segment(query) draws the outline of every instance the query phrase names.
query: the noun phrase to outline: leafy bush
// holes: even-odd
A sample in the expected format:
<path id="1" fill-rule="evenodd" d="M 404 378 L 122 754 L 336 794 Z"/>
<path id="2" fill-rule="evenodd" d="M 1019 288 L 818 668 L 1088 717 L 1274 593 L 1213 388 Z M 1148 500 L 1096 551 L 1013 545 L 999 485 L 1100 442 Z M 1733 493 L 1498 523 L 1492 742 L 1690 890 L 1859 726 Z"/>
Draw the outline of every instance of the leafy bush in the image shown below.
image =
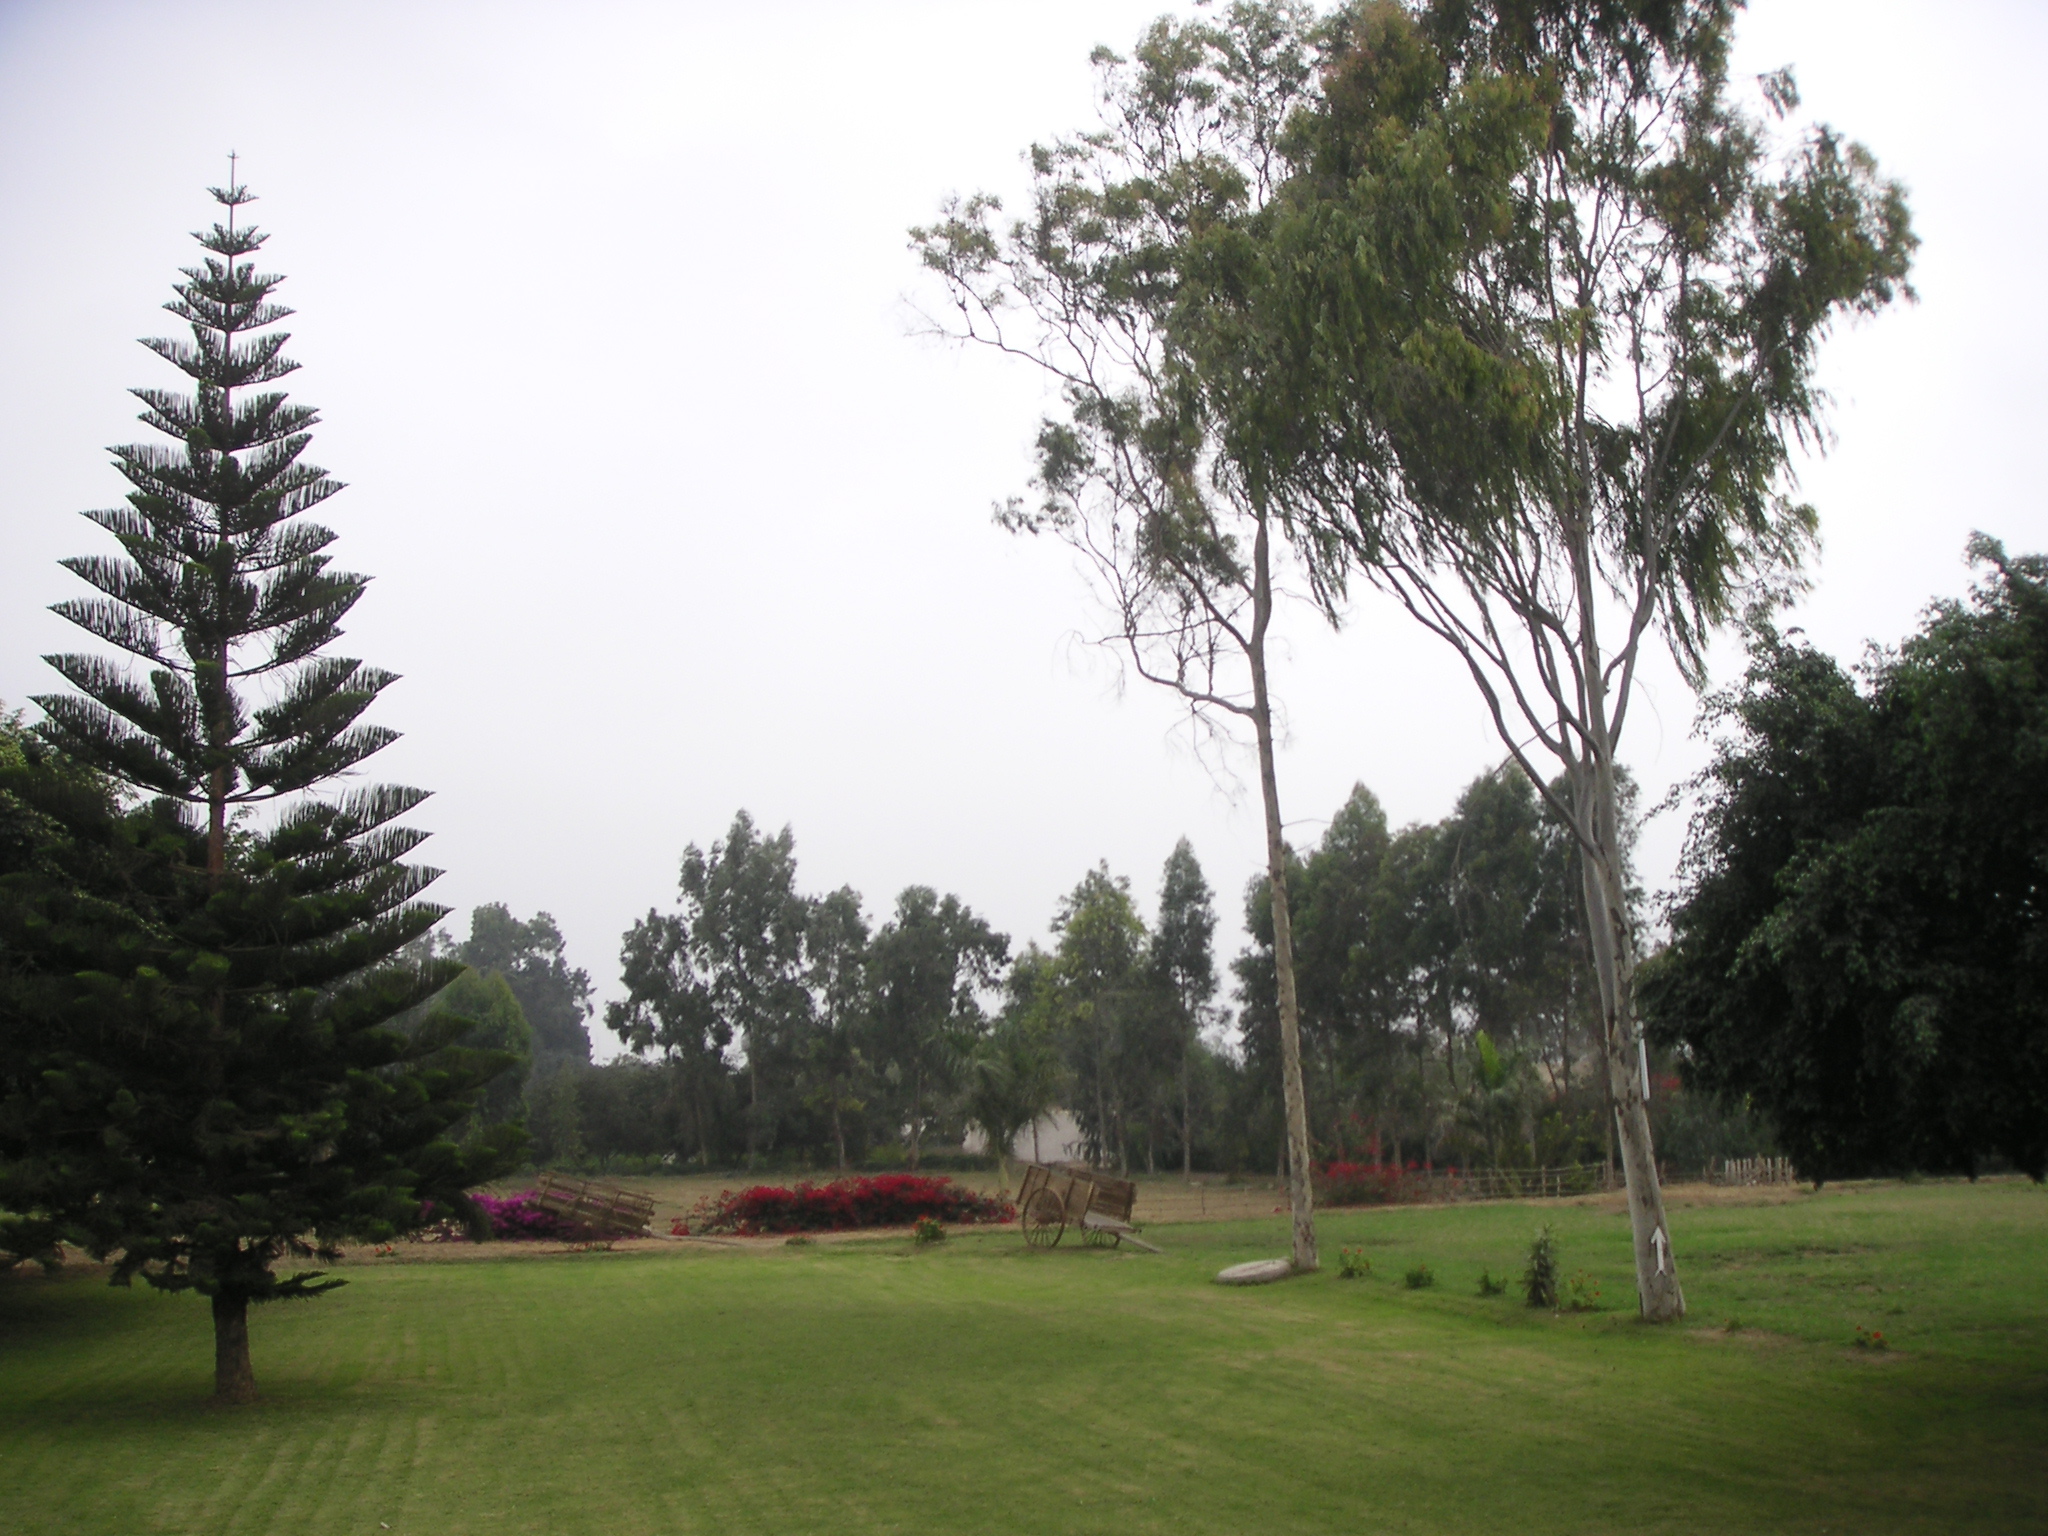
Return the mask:
<path id="1" fill-rule="evenodd" d="M 1521 1283 L 1529 1306 L 1533 1308 L 1557 1308 L 1559 1269 L 1556 1246 L 1550 1226 L 1546 1224 L 1538 1232 L 1532 1243 Z"/>
<path id="2" fill-rule="evenodd" d="M 1490 1267 L 1483 1267 L 1478 1282 L 1478 1294 L 1483 1297 L 1503 1295 L 1507 1285 L 1506 1277 L 1495 1278 L 1490 1274 Z"/>
<path id="3" fill-rule="evenodd" d="M 1404 1273 L 1404 1283 L 1408 1289 L 1415 1290 L 1428 1288 L 1434 1285 L 1435 1279 L 1433 1272 L 1426 1263 L 1419 1263 Z"/>
<path id="4" fill-rule="evenodd" d="M 943 1241 L 947 1236 L 945 1228 L 937 1218 L 925 1215 L 917 1220 L 913 1228 L 913 1241 L 919 1245 L 928 1245 Z"/>
<path id="5" fill-rule="evenodd" d="M 1426 1193 L 1426 1180 L 1408 1178 L 1404 1170 L 1396 1167 L 1333 1160 L 1318 1172 L 1317 1204 L 1329 1206 L 1379 1205 L 1409 1202 L 1422 1199 Z M 1409 1173 L 1418 1172 L 1411 1164 Z"/>
<path id="6" fill-rule="evenodd" d="M 1362 1247 L 1344 1247 L 1339 1250 L 1339 1272 L 1341 1278 L 1360 1278 L 1369 1275 L 1371 1271 L 1371 1262 Z"/>
<path id="7" fill-rule="evenodd" d="M 689 1225 L 694 1233 L 729 1233 L 745 1236 L 813 1230 L 847 1230 L 861 1227 L 910 1225 L 924 1218 L 951 1224 L 1002 1223 L 1016 1219 L 1013 1205 L 998 1197 L 985 1197 L 952 1183 L 949 1178 L 910 1174 L 847 1177 L 824 1184 L 800 1183 L 793 1187 L 758 1186 L 705 1198 L 690 1212 Z"/>
<path id="8" fill-rule="evenodd" d="M 1889 1346 L 1884 1334 L 1880 1331 L 1873 1329 L 1867 1330 L 1860 1325 L 1855 1328 L 1854 1345 L 1860 1349 L 1878 1351 L 1888 1350 Z"/>
<path id="9" fill-rule="evenodd" d="M 1601 1292 L 1598 1284 L 1586 1271 L 1577 1271 L 1570 1277 L 1563 1303 L 1564 1310 L 1575 1312 L 1588 1312 L 1600 1310 Z"/>

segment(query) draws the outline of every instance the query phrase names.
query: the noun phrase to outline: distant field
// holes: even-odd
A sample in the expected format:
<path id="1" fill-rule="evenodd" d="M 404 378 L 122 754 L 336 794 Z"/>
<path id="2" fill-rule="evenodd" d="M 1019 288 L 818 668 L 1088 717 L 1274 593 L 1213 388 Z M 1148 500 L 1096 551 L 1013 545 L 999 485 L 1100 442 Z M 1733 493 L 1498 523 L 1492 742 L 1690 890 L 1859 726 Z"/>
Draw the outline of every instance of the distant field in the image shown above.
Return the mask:
<path id="1" fill-rule="evenodd" d="M 606 1254 L 474 1254 L 471 1262 L 351 1261 L 348 1288 L 315 1303 L 265 1309 L 251 1319 L 262 1404 L 226 1412 L 209 1407 L 210 1335 L 203 1303 L 107 1288 L 88 1272 L 0 1281 L 0 1530 L 14 1532 L 396 1533 L 685 1532 L 1928 1532 L 2048 1530 L 2048 1194 L 2022 1182 L 1847 1187 L 1683 1203 L 1672 1220 L 1693 1314 L 1685 1326 L 1649 1330 L 1630 1317 L 1626 1220 L 1610 1201 L 1326 1213 L 1324 1274 L 1243 1292 L 1206 1283 L 1221 1264 L 1283 1252 L 1283 1218 L 1152 1225 L 1164 1258 L 1082 1249 L 1027 1252 L 1013 1229 L 961 1234 L 928 1251 L 897 1238 L 735 1249 L 671 1243 Z M 1555 1222 L 1566 1266 L 1598 1283 L 1613 1310 L 1557 1317 L 1474 1292 L 1479 1269 L 1514 1270 L 1538 1220 Z M 1337 1278 L 1338 1247 L 1370 1254 L 1369 1279 Z M 1875 1354 L 1851 1346 L 1855 1327 L 1882 1329 L 1895 1348 Z M 1407 1291 L 1400 1273 L 1426 1261 L 1438 1284 Z"/>

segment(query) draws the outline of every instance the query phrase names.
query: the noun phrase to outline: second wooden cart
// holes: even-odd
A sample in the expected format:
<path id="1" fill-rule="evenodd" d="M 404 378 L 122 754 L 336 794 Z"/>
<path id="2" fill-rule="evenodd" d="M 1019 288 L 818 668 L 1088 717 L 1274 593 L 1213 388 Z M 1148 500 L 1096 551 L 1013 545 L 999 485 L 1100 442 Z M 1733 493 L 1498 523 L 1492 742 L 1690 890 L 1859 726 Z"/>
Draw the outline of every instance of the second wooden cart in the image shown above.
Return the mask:
<path id="1" fill-rule="evenodd" d="M 1084 1243 L 1113 1247 L 1127 1241 L 1154 1254 L 1161 1251 L 1138 1237 L 1131 1220 L 1137 1189 L 1136 1183 L 1073 1164 L 1056 1168 L 1028 1162 L 1024 1167 L 1016 1204 L 1025 1242 L 1034 1248 L 1056 1247 L 1069 1227 L 1075 1229 Z"/>

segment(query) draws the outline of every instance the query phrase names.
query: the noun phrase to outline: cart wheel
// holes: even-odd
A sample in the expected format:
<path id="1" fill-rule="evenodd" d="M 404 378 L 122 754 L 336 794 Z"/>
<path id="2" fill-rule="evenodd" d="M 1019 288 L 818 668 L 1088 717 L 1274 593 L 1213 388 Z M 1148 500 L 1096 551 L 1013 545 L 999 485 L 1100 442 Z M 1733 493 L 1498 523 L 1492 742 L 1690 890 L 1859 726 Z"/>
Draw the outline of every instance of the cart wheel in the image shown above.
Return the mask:
<path id="1" fill-rule="evenodd" d="M 1029 1247 L 1048 1248 L 1057 1245 L 1063 1234 L 1065 1223 L 1065 1205 L 1061 1197 L 1049 1188 L 1033 1192 L 1020 1216 L 1024 1237 Z"/>
<path id="2" fill-rule="evenodd" d="M 1083 1225 L 1082 1236 L 1085 1244 L 1092 1247 L 1116 1247 L 1120 1242 L 1120 1234 L 1113 1230 L 1098 1227 Z"/>

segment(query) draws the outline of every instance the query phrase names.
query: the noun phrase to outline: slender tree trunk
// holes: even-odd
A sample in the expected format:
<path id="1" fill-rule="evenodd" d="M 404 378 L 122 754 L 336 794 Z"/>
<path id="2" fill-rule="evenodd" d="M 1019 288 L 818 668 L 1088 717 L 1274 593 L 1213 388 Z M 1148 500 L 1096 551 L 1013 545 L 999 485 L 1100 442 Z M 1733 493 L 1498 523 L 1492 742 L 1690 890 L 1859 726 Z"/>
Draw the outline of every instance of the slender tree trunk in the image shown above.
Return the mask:
<path id="1" fill-rule="evenodd" d="M 756 1143 L 759 1097 L 759 1078 L 753 1034 L 750 1029 L 748 1037 L 749 1107 L 746 1117 L 746 1130 L 745 1151 L 747 1167 L 751 1170 L 756 1163 Z"/>
<path id="2" fill-rule="evenodd" d="M 1109 1118 L 1104 1081 L 1104 1052 L 1100 1019 L 1100 1002 L 1090 1005 L 1095 1048 L 1093 1055 L 1094 1095 L 1096 1102 L 1096 1137 L 1095 1158 L 1099 1165 L 1106 1166 L 1110 1159 L 1112 1130 Z"/>
<path id="3" fill-rule="evenodd" d="M 1685 1315 L 1685 1301 L 1675 1267 L 1639 1067 L 1640 1038 L 1633 1003 L 1634 959 L 1619 861 L 1615 789 L 1611 768 L 1596 762 L 1581 776 L 1592 801 L 1579 800 L 1590 811 L 1598 852 L 1581 860 L 1589 937 L 1600 996 L 1606 1065 L 1630 1214 L 1641 1317 L 1648 1321 L 1672 1321 Z"/>
<path id="4" fill-rule="evenodd" d="M 215 1401 L 227 1403 L 255 1402 L 257 1395 L 250 1355 L 247 1321 L 248 1298 L 239 1294 L 220 1293 L 211 1298 L 215 1330 L 216 1358 Z"/>
<path id="5" fill-rule="evenodd" d="M 1286 1172 L 1292 1220 L 1292 1260 L 1297 1272 L 1312 1272 L 1319 1268 L 1313 1213 L 1309 1143 L 1302 1072 L 1298 1008 L 1286 874 L 1286 847 L 1280 810 L 1264 642 L 1272 613 L 1268 518 L 1261 507 L 1254 544 L 1253 627 L 1248 653 L 1253 691 L 1253 712 L 1266 831 L 1282 1056 L 1283 1096 L 1286 1113 Z"/>
<path id="6" fill-rule="evenodd" d="M 914 1075 L 913 1099 L 908 1166 L 912 1172 L 918 1171 L 920 1167 L 922 1103 L 922 1072 Z"/>
<path id="7" fill-rule="evenodd" d="M 838 1097 L 835 1093 L 832 1103 L 832 1123 L 838 1171 L 844 1173 L 847 1169 L 847 1163 L 840 1102 Z"/>
<path id="8" fill-rule="evenodd" d="M 1181 1075 L 1182 1105 L 1183 1173 L 1184 1183 L 1192 1184 L 1191 1138 L 1191 1089 L 1190 1085 L 1191 1047 L 1184 1048 Z"/>

